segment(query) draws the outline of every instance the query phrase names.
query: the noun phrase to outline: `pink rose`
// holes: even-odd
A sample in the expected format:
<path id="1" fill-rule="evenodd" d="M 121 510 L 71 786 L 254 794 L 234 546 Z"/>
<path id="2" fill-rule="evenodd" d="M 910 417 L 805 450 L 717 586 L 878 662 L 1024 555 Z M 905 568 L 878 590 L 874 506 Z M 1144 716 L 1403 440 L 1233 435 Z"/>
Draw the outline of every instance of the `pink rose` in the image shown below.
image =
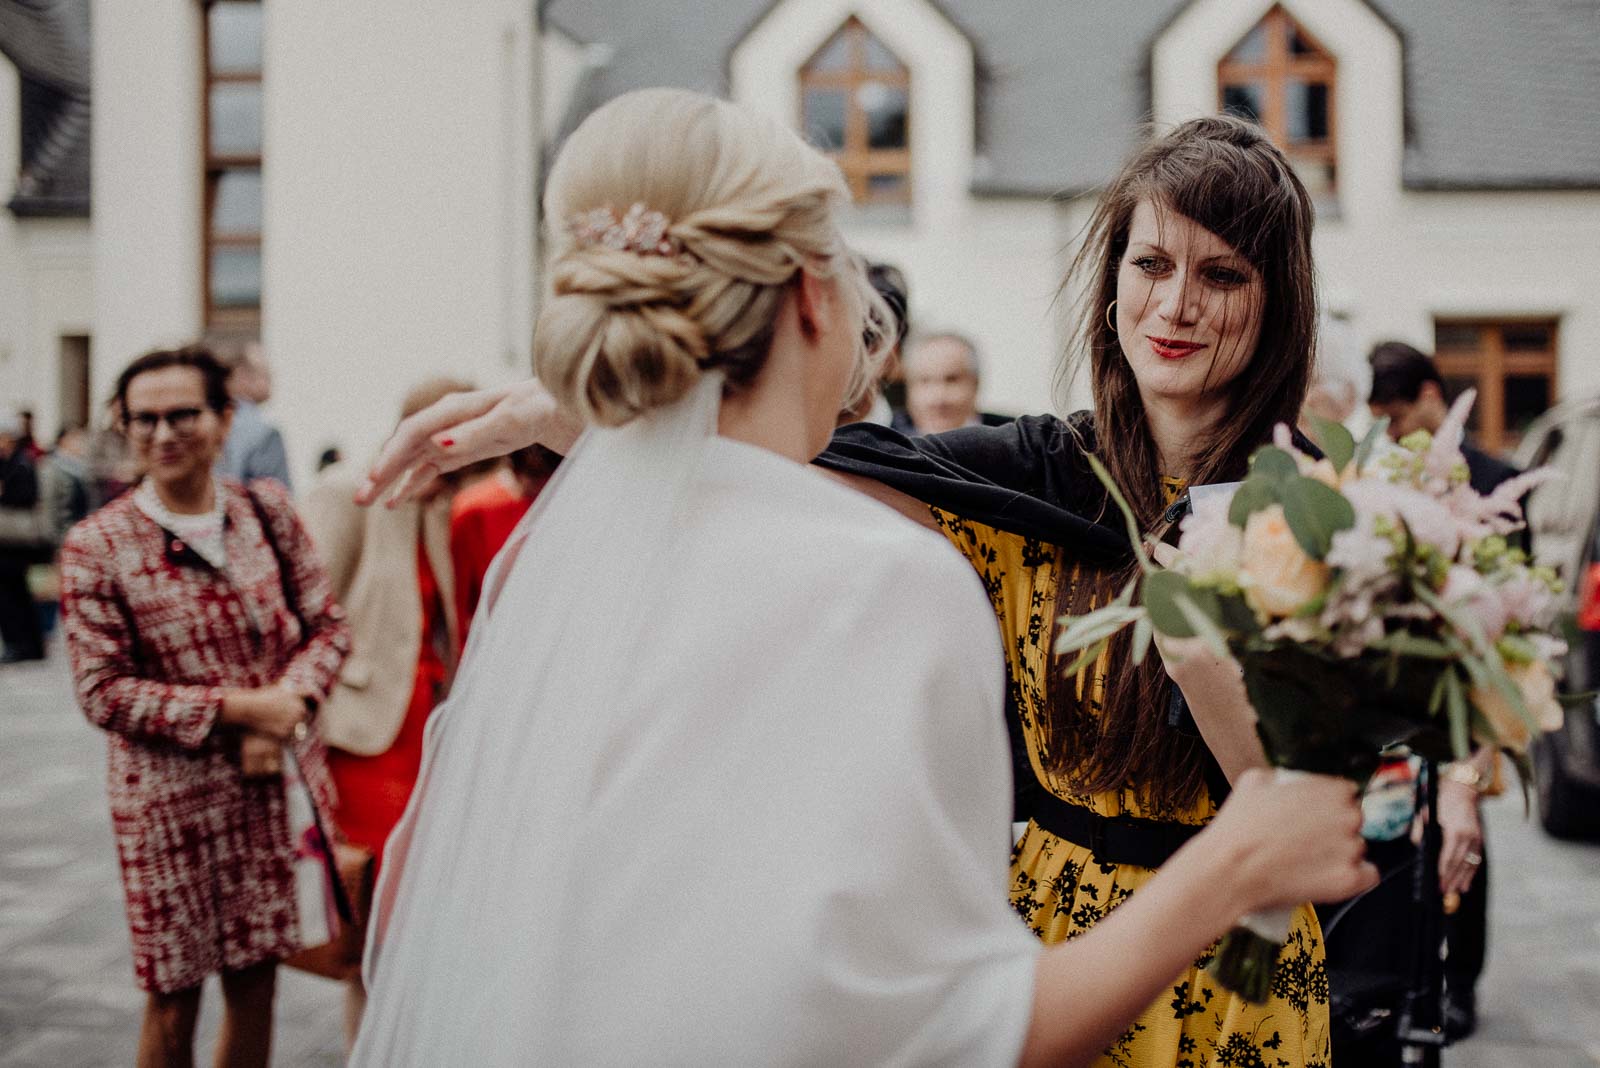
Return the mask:
<path id="1" fill-rule="evenodd" d="M 1241 558 L 1241 581 L 1246 601 L 1263 621 L 1292 615 L 1326 590 L 1330 574 L 1328 566 L 1309 557 L 1295 539 L 1280 505 L 1274 504 L 1251 515 L 1243 532 Z"/>

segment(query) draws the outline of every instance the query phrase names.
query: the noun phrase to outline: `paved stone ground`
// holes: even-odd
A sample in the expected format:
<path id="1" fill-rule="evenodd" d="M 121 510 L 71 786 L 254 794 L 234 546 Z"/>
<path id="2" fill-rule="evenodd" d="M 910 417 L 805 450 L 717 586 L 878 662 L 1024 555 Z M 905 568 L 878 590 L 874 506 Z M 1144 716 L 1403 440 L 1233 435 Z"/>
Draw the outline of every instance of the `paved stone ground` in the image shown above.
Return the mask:
<path id="1" fill-rule="evenodd" d="M 105 797 L 103 735 L 87 723 L 73 702 L 59 645 L 47 664 L 0 667 L 0 1068 L 85 1068 L 133 1064 L 144 996 L 134 986 L 120 885 Z M 285 970 L 280 972 L 277 1002 L 274 1065 L 324 1068 L 342 1064 L 342 987 L 319 978 Z M 221 991 L 213 978 L 203 994 L 197 1062 L 208 1063 L 220 1017 Z"/>
<path id="2" fill-rule="evenodd" d="M 0 1068 L 71 1068 L 132 1063 L 142 996 L 134 989 L 118 879 L 104 798 L 102 739 L 75 710 L 59 648 L 46 665 L 0 668 Z M 1520 799 L 1508 796 L 1487 806 L 1494 853 L 1490 960 L 1480 990 L 1481 1030 L 1475 1038 L 1445 1053 L 1446 1068 L 1600 1068 L 1600 846 L 1553 842 L 1522 816 Z M 335 984 L 287 970 L 280 977 L 274 1061 L 277 1065 L 330 1066 L 341 1063 L 340 990 Z M 221 996 L 213 983 L 206 991 L 200 1038 L 201 1062 L 208 1060 Z"/>

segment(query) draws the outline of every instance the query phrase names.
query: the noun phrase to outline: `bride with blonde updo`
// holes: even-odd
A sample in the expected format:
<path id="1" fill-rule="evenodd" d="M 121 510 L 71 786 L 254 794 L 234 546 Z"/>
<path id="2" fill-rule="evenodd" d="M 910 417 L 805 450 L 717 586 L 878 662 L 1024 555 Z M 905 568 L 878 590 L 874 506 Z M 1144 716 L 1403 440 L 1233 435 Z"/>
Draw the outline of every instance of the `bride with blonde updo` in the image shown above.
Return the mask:
<path id="1" fill-rule="evenodd" d="M 1197 849 L 1179 853 L 1161 877 L 1079 942 L 1044 950 L 1006 904 L 1010 782 L 999 636 L 978 578 L 945 540 L 805 465 L 827 444 L 836 413 L 872 379 L 885 311 L 841 243 L 833 212 L 848 193 L 835 166 L 774 121 L 687 91 L 650 90 L 624 95 L 596 111 L 570 136 L 551 173 L 544 202 L 554 253 L 534 348 L 542 389 L 459 398 L 400 431 L 421 436 L 525 404 L 491 436 L 510 449 L 536 438 L 569 455 L 491 568 L 457 682 L 430 722 L 421 780 L 385 854 L 366 958 L 369 1005 L 353 1065 L 983 1065 L 1076 1063 L 1100 1050 L 1196 954 L 1247 909 L 1360 888 L 1351 790 L 1334 780 L 1241 784 Z M 414 465 L 401 491 L 445 464 L 428 458 Z M 1275 814 L 1312 812 L 1291 827 Z"/>
<path id="2" fill-rule="evenodd" d="M 535 371 L 563 406 L 590 424 L 614 426 L 681 398 L 707 369 L 720 369 L 733 389 L 750 385 L 765 365 L 782 299 L 798 273 L 839 281 L 845 298 L 870 308 L 874 320 L 885 321 L 887 313 L 875 291 L 847 257 L 831 209 L 845 193 L 838 168 L 789 131 L 725 103 L 683 92 L 656 89 L 635 94 L 597 111 L 572 134 L 550 175 L 544 199 L 546 218 L 565 223 L 551 235 L 556 249 L 549 268 L 550 288 L 534 334 Z M 846 388 L 853 396 L 864 389 L 886 351 L 862 352 Z"/>

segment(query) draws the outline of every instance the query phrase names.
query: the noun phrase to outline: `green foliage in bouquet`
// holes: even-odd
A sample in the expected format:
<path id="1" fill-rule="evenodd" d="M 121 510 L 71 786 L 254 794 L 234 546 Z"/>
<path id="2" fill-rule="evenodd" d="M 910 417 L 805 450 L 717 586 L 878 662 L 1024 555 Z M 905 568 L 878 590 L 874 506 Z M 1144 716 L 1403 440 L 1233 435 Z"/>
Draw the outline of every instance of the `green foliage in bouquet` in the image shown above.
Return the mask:
<path id="1" fill-rule="evenodd" d="M 1554 631 L 1558 582 L 1507 540 L 1522 525 L 1519 499 L 1545 472 L 1518 476 L 1486 496 L 1472 491 L 1459 445 L 1472 394 L 1469 390 L 1434 436 L 1421 431 L 1392 446 L 1380 421 L 1359 443 L 1338 423 L 1313 421 L 1324 455 L 1317 459 L 1293 448 L 1287 429 L 1253 455 L 1247 476 L 1220 507 L 1197 509 L 1184 522 L 1176 560 L 1168 570 L 1155 566 L 1126 499 L 1095 456 L 1089 462 L 1123 515 L 1140 572 L 1109 604 L 1064 622 L 1055 651 L 1074 656 L 1069 674 L 1096 662 L 1118 631 L 1133 626 L 1132 659 L 1142 662 L 1155 638 L 1200 640 L 1213 654 L 1238 660 L 1266 755 L 1274 766 L 1366 781 L 1385 747 L 1401 744 L 1434 761 L 1468 757 L 1475 744 L 1510 752 L 1526 779 L 1526 750 L 1534 731 L 1560 722 L 1551 666 L 1565 650 Z M 1219 947 L 1218 968 L 1223 984 L 1254 1000 L 1266 998 L 1280 940 L 1238 929 Z"/>

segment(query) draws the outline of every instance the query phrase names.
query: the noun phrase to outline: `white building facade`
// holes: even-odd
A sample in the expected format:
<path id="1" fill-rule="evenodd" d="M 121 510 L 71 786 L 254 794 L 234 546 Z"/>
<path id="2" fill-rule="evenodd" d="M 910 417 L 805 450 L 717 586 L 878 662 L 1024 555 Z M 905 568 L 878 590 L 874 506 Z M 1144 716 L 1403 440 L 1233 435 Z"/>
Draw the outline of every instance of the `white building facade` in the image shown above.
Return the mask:
<path id="1" fill-rule="evenodd" d="M 0 224 L 0 406 L 33 408 L 45 435 L 103 401 L 118 370 L 142 350 L 198 337 L 259 337 L 276 376 L 270 416 L 283 427 L 297 477 L 328 444 L 360 459 L 383 439 L 409 386 L 438 373 L 488 383 L 527 373 L 538 282 L 537 178 L 565 133 L 600 102 L 636 86 L 679 85 L 724 95 L 793 123 L 840 158 L 860 201 L 846 220 L 851 242 L 908 275 L 914 327 L 971 335 L 984 355 L 983 407 L 1019 413 L 1082 405 L 1085 393 L 1054 394 L 1073 294 L 1059 289 L 1094 198 L 1150 120 L 1159 127 L 1227 105 L 1252 111 L 1283 141 L 1317 191 L 1320 285 L 1351 359 L 1391 337 L 1437 352 L 1451 384 L 1480 386 L 1488 445 L 1511 445 L 1521 424 L 1554 400 L 1600 392 L 1600 291 L 1600 150 L 1592 69 L 1600 62 L 1595 6 L 1536 0 L 1511 11 L 1496 0 L 1132 0 L 1116 5 L 1065 5 L 1046 0 L 720 0 L 713 4 L 415 0 L 400 5 L 369 0 L 35 0 L 0 7 L 0 47 L 19 75 L 0 79 L 0 119 L 11 125 L 42 108 L 69 135 L 89 80 L 58 57 L 76 54 L 94 84 L 92 200 L 61 195 L 89 159 L 0 136 L 0 159 L 23 178 Z"/>
<path id="2" fill-rule="evenodd" d="M 1509 446 L 1521 425 L 1557 398 L 1600 392 L 1600 365 L 1584 358 L 1600 336 L 1600 145 L 1592 80 L 1568 73 L 1600 64 L 1600 31 L 1588 6 L 1539 1 L 1515 13 L 1487 0 L 1435 6 L 1411 0 L 1143 0 L 1116 5 L 986 4 L 976 0 L 728 0 L 703 14 L 660 2 L 607 10 L 573 0 L 549 6 L 546 36 L 564 56 L 589 56 L 586 74 L 562 76 L 547 95 L 568 99 L 562 130 L 608 96 L 645 84 L 675 84 L 717 92 L 797 125 L 846 167 L 881 168 L 848 225 L 850 240 L 869 256 L 899 265 L 909 278 L 914 328 L 960 331 L 976 339 L 985 357 L 982 406 L 1015 413 L 1084 405 L 1084 387 L 1053 395 L 1056 370 L 1069 346 L 1064 316 L 1076 294 L 1059 290 L 1095 196 L 1148 121 L 1159 128 L 1230 105 L 1261 120 L 1294 157 L 1318 202 L 1316 249 L 1323 300 L 1348 359 L 1360 362 L 1378 340 L 1399 339 L 1435 352 L 1450 384 L 1480 388 L 1481 430 L 1491 446 Z M 871 38 L 854 56 L 841 41 L 854 31 Z M 853 83 L 840 72 L 853 62 L 865 68 Z M 885 91 L 896 95 L 880 132 Z"/>
<path id="3" fill-rule="evenodd" d="M 62 5 L 63 11 L 14 10 L 0 17 L 0 140 L 0 174 L 17 176 L 0 209 L 0 408 L 33 413 L 35 437 L 48 443 L 63 425 L 87 423 L 90 412 L 90 340 L 93 316 L 92 256 L 88 179 L 89 62 L 86 3 Z"/>
<path id="4" fill-rule="evenodd" d="M 405 392 L 429 376 L 448 375 L 482 385 L 528 374 L 534 287 L 537 151 L 533 5 L 512 0 L 320 3 L 315 0 L 146 0 L 137 4 L 98 0 L 94 6 L 94 163 L 95 394 L 102 397 L 125 361 L 150 348 L 198 337 L 259 338 L 276 380 L 268 415 L 283 429 L 296 479 L 309 477 L 316 454 L 332 444 L 357 461 L 373 453 L 392 427 Z"/>

